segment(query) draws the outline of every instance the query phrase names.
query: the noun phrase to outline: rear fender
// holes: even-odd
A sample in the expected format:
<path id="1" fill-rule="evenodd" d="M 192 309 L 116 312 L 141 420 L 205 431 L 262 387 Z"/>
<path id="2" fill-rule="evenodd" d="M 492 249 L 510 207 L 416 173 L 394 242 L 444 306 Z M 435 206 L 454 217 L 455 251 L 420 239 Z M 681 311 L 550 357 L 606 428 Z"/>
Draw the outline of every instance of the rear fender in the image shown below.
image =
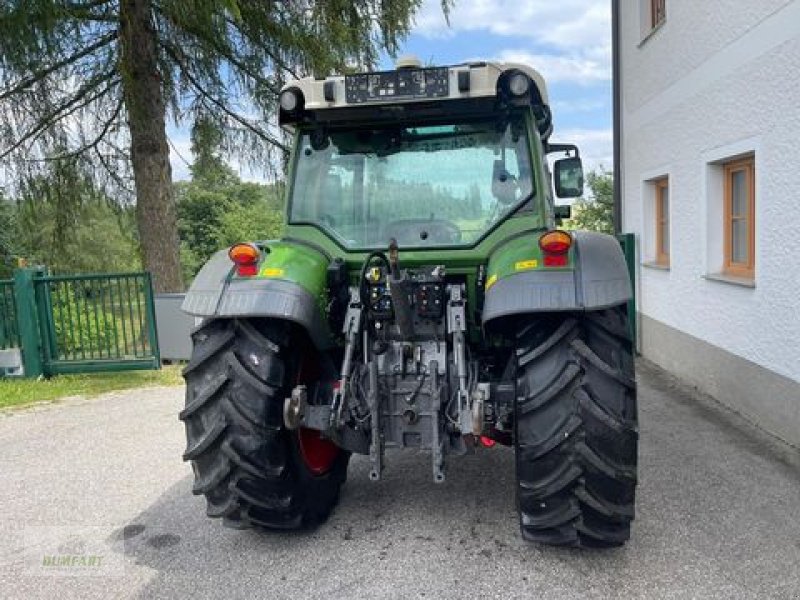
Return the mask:
<path id="1" fill-rule="evenodd" d="M 257 243 L 263 252 L 257 276 L 238 277 L 225 249 L 215 253 L 196 276 L 182 305 L 183 312 L 204 318 L 265 317 L 286 320 L 297 324 L 305 330 L 317 348 L 324 349 L 333 345 L 327 318 L 327 290 L 326 271 L 330 260 L 319 251 L 303 244 L 281 241 Z"/>
<path id="2" fill-rule="evenodd" d="M 602 233 L 580 231 L 572 233 L 574 242 L 569 252 L 567 265 L 560 268 L 545 267 L 538 243 L 539 232 L 511 240 L 492 253 L 489 261 L 483 315 L 484 325 L 500 318 L 525 313 L 599 310 L 627 302 L 633 296 L 630 279 L 621 247 L 614 237 Z"/>

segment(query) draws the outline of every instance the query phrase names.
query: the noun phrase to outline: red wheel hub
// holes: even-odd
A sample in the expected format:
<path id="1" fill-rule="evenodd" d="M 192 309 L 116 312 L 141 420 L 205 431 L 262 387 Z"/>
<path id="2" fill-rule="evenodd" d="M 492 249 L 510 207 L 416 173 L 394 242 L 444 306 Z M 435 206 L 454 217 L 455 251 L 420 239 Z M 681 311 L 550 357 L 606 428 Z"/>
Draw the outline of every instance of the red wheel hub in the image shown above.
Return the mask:
<path id="1" fill-rule="evenodd" d="M 317 477 L 330 471 L 341 450 L 338 446 L 328 439 L 322 437 L 319 431 L 300 427 L 297 432 L 300 452 L 304 463 L 310 472 Z M 315 359 L 311 351 L 301 352 L 296 381 L 296 384 L 308 384 L 318 379 L 320 375 L 319 361 Z"/>
<path id="2" fill-rule="evenodd" d="M 323 475 L 331 469 L 341 449 L 329 440 L 322 437 L 319 431 L 305 428 L 298 428 L 298 435 L 299 445 L 301 455 L 306 466 L 314 475 Z"/>

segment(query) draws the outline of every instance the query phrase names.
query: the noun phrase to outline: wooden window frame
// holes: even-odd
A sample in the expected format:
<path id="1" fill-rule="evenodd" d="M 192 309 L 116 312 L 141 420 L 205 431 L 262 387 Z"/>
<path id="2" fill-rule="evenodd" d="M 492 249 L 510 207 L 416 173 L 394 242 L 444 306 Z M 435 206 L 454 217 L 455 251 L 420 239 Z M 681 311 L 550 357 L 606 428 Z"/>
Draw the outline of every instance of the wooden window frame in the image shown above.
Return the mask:
<path id="1" fill-rule="evenodd" d="M 723 227 L 724 231 L 723 268 L 724 273 L 736 277 L 753 279 L 755 270 L 755 166 L 754 155 L 744 158 L 724 163 L 724 208 Z M 746 230 L 748 238 L 747 259 L 743 262 L 733 262 L 733 222 L 742 218 L 746 219 L 747 225 Z M 733 174 L 744 171 L 747 190 L 747 203 L 745 216 L 733 216 Z"/>
<path id="2" fill-rule="evenodd" d="M 659 26 L 666 19 L 666 0 L 650 0 L 650 14 L 651 18 L 650 20 L 651 30 L 652 30 Z"/>
<path id="3" fill-rule="evenodd" d="M 653 181 L 654 196 L 655 208 L 654 212 L 655 218 L 655 260 L 656 264 L 669 267 L 670 263 L 670 248 L 668 244 L 665 250 L 663 231 L 664 224 L 669 228 L 669 212 L 670 198 L 668 194 L 667 199 L 667 210 L 665 215 L 662 203 L 662 194 L 665 189 L 669 195 L 669 178 L 666 176 Z"/>

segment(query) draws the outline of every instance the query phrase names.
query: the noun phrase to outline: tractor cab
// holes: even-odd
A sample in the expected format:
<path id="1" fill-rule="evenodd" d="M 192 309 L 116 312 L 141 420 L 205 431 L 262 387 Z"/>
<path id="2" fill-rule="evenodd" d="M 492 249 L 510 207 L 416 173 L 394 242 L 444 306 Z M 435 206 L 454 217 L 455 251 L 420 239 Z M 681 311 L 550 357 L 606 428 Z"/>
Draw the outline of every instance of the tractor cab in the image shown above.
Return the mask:
<path id="1" fill-rule="evenodd" d="M 511 216 L 528 215 L 542 228 L 547 224 L 551 198 L 545 163 L 542 159 L 552 127 L 544 79 L 532 68 L 521 65 L 479 62 L 449 67 L 422 68 L 415 59 L 405 59 L 395 71 L 329 77 L 325 79 L 306 78 L 287 84 L 280 96 L 280 124 L 295 135 L 287 210 L 289 232 L 296 227 L 314 227 L 347 252 L 384 248 L 392 238 L 404 249 L 468 248 L 475 246 Z"/>

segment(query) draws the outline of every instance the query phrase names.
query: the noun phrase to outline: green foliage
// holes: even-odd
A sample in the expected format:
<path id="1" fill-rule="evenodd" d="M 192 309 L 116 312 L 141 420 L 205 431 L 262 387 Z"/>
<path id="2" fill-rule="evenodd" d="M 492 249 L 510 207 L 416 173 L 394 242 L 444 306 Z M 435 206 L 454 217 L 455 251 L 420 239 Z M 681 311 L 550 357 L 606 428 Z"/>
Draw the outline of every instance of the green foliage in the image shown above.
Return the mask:
<path id="1" fill-rule="evenodd" d="M 30 264 L 44 264 L 54 273 L 92 273 L 138 271 L 142 269 L 137 243 L 133 233 L 133 214 L 128 210 L 120 212 L 101 201 L 94 201 L 83 206 L 75 213 L 71 233 L 60 241 L 55 235 L 55 225 L 57 218 L 52 208 L 48 206 L 33 208 L 28 202 L 20 206 L 21 233 L 24 254 Z"/>
<path id="2" fill-rule="evenodd" d="M 107 355 L 115 349 L 117 338 L 121 338 L 121 325 L 117 323 L 113 313 L 99 306 L 97 300 L 89 296 L 82 298 L 75 298 L 76 291 L 70 286 L 68 293 L 53 298 L 53 314 L 68 318 L 56 318 L 54 322 L 57 345 L 60 354 L 73 358 L 84 355 L 91 357 Z M 78 290 L 78 293 L 90 294 L 93 290 Z M 83 317 L 79 322 L 77 314 Z M 86 307 L 91 304 L 92 311 Z"/>
<path id="3" fill-rule="evenodd" d="M 143 85 L 137 75 L 146 72 L 161 82 L 161 104 L 171 122 L 199 126 L 198 140 L 213 137 L 212 146 L 252 159 L 254 164 L 269 165 L 270 151 L 284 145 L 272 126 L 280 88 L 287 79 L 308 74 L 327 74 L 375 65 L 382 50 L 395 54 L 399 41 L 407 35 L 422 0 L 311 0 L 300 2 L 270 2 L 230 0 L 139 0 L 135 3 L 114 1 L 8 0 L 0 4 L 0 103 L 0 158 L 19 170 L 39 170 L 43 163 L 30 157 L 77 157 L 88 166 L 97 180 L 130 192 L 132 187 L 129 166 L 129 115 L 139 110 L 132 103 L 131 86 Z M 154 37 L 137 41 L 156 50 L 157 73 L 148 65 L 130 65 L 122 31 L 130 29 L 134 3 L 153 24 L 139 34 Z M 442 0 L 442 9 L 447 13 L 452 0 Z"/>
<path id="4" fill-rule="evenodd" d="M 8 278 L 10 275 L 16 262 L 17 248 L 18 241 L 16 235 L 18 229 L 17 224 L 16 207 L 0 193 L 0 278 Z"/>
<path id="5" fill-rule="evenodd" d="M 613 211 L 613 192 L 614 188 L 613 173 L 602 169 L 587 174 L 587 184 L 591 192 L 590 197 L 581 198 L 572 205 L 572 216 L 570 220 L 564 222 L 563 227 L 568 229 L 597 231 L 610 234 L 614 234 Z"/>
<path id="6" fill-rule="evenodd" d="M 185 281 L 190 281 L 214 252 L 239 241 L 261 240 L 279 237 L 283 227 L 283 213 L 281 208 L 282 184 L 267 185 L 244 182 L 215 154 L 207 149 L 196 154 L 199 158 L 192 167 L 192 181 L 175 183 L 175 195 L 177 203 L 179 236 L 181 240 L 181 261 Z"/>
<path id="7" fill-rule="evenodd" d="M 46 265 L 51 271 L 61 273 L 78 273 L 141 270 L 137 241 L 133 233 L 136 228 L 131 208 L 119 207 L 94 186 L 89 178 L 84 176 L 76 165 L 61 161 L 52 165 L 50 170 L 25 181 L 14 206 L 14 252 L 32 264 Z"/>
<path id="8" fill-rule="evenodd" d="M 259 202 L 248 205 L 234 205 L 233 209 L 223 215 L 219 232 L 220 248 L 245 240 L 262 240 L 279 238 L 283 230 L 284 218 L 282 212 L 270 208 L 266 202 Z"/>
<path id="9" fill-rule="evenodd" d="M 41 264 L 58 273 L 121 272 L 142 270 L 133 207 L 119 207 L 93 186 L 91 180 L 81 176 L 75 165 L 70 169 L 58 162 L 48 172 L 29 179 L 13 202 L 0 196 L 0 276 L 10 276 L 17 257 L 25 258 L 29 264 Z M 207 149 L 192 169 L 193 181 L 174 184 L 178 212 L 182 267 L 186 280 L 190 280 L 214 252 L 238 241 L 280 237 L 283 225 L 282 198 L 283 186 L 280 182 L 268 185 L 243 182 L 217 154 Z M 90 331 L 86 335 L 102 338 L 103 333 Z"/>

